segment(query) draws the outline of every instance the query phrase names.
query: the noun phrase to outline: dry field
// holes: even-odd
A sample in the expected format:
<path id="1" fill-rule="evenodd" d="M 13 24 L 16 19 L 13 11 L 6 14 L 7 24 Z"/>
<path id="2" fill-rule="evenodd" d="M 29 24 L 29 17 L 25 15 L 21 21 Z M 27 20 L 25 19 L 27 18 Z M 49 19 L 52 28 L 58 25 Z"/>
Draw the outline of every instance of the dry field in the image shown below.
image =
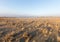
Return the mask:
<path id="1" fill-rule="evenodd" d="M 43 17 L 39 18 L 6 18 L 0 17 L 0 42 L 60 42 L 60 18 L 55 17 L 41 18 Z"/>

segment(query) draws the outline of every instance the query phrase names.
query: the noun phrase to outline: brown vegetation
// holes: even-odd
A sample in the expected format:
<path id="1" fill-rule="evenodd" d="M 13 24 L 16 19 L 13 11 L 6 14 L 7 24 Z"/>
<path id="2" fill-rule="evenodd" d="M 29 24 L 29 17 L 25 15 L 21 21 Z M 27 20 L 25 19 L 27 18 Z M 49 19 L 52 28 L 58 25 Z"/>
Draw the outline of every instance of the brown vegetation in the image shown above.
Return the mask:
<path id="1" fill-rule="evenodd" d="M 60 18 L 57 18 L 54 17 L 50 18 L 0 18 L 0 42 L 60 42 Z"/>

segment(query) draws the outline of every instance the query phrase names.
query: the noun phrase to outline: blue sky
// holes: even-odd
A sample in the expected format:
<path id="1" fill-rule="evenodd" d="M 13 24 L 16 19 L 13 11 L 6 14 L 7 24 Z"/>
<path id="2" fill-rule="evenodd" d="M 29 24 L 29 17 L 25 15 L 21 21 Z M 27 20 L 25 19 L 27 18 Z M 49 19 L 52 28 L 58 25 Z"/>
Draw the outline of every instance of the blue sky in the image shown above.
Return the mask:
<path id="1" fill-rule="evenodd" d="M 0 16 L 59 16 L 60 12 L 60 0 L 0 0 Z"/>

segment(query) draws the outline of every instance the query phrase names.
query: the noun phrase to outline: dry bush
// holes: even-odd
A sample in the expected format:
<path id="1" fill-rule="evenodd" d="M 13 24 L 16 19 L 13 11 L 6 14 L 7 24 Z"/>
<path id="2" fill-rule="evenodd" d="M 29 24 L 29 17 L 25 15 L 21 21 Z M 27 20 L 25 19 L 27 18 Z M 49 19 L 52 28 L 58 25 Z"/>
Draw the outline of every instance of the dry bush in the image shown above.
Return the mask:
<path id="1" fill-rule="evenodd" d="M 60 18 L 56 19 L 57 18 L 0 18 L 0 42 L 56 42 L 60 41 L 60 39 L 58 35 L 59 35 L 60 31 L 59 27 L 60 29 L 60 21 L 59 23 L 60 19 L 59 21 Z"/>

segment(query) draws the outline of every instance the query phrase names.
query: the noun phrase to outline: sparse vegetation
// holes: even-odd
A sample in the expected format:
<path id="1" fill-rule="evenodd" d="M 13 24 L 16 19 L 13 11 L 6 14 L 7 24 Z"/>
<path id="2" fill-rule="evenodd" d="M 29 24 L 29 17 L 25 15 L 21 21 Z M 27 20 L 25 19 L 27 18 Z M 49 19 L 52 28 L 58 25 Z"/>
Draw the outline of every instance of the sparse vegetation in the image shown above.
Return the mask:
<path id="1" fill-rule="evenodd" d="M 60 42 L 60 18 L 0 18 L 0 42 Z"/>

